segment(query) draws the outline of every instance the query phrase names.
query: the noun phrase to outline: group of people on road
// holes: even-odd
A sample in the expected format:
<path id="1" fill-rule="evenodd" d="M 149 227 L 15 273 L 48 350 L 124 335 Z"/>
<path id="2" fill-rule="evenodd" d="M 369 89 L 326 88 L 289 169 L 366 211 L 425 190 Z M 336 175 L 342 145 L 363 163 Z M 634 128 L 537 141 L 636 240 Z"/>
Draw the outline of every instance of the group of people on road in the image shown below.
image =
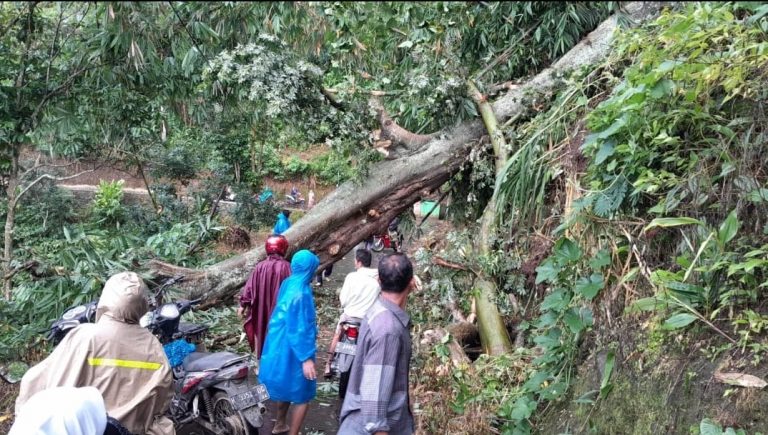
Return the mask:
<path id="1" fill-rule="evenodd" d="M 140 319 L 149 309 L 149 291 L 143 280 L 135 272 L 122 272 L 111 277 L 105 284 L 96 309 L 96 323 L 84 323 L 71 330 L 49 356 L 24 375 L 16 405 L 16 421 L 11 430 L 12 434 L 44 433 L 93 434 L 109 433 L 110 422 L 127 433 L 168 435 L 176 433 L 172 421 L 166 417 L 173 391 L 171 367 L 162 345 L 151 332 L 139 324 Z M 377 269 L 371 267 L 372 253 L 365 249 L 358 249 L 355 255 L 355 270 L 346 277 L 339 296 L 343 311 L 329 350 L 331 355 L 339 339 L 340 323 L 347 319 L 359 319 L 361 324 L 357 349 L 340 415 L 340 434 L 396 433 L 409 434 L 413 429 L 413 418 L 409 407 L 408 378 L 411 347 L 406 301 L 416 282 L 410 260 L 400 252 L 380 258 Z M 273 234 L 265 242 L 267 257 L 255 266 L 240 295 L 238 313 L 244 320 L 244 331 L 251 349 L 260 361 L 259 378 L 277 405 L 276 424 L 272 433 L 299 434 L 309 403 L 316 395 L 317 324 L 315 303 L 311 285 L 320 265 L 319 257 L 305 248 L 294 253 L 289 263 L 286 258 L 290 245 L 283 234 Z M 66 405 L 66 396 L 76 400 L 75 409 Z"/>
<path id="2" fill-rule="evenodd" d="M 409 329 L 410 319 L 405 310 L 408 295 L 417 286 L 410 260 L 402 253 L 387 255 L 380 260 L 377 269 L 371 268 L 372 253 L 365 249 L 358 249 L 355 254 L 355 271 L 347 275 L 339 295 L 342 311 L 329 351 L 324 373 L 329 374 L 331 357 L 339 339 L 341 321 L 357 318 L 361 323 L 356 354 L 340 414 L 340 434 L 360 434 L 383 433 L 410 434 L 413 430 L 413 419 L 409 405 L 408 380 L 411 345 Z M 290 260 L 290 275 L 286 276 L 288 263 L 285 257 L 289 242 L 281 235 L 271 235 L 266 242 L 267 258 L 256 265 L 242 292 L 239 312 L 245 319 L 244 328 L 253 352 L 260 358 L 259 378 L 277 405 L 276 422 L 272 433 L 298 434 L 307 413 L 308 404 L 316 395 L 317 320 L 311 282 L 321 262 L 310 250 L 298 250 Z M 289 422 L 288 415 L 291 404 L 293 408 Z"/>

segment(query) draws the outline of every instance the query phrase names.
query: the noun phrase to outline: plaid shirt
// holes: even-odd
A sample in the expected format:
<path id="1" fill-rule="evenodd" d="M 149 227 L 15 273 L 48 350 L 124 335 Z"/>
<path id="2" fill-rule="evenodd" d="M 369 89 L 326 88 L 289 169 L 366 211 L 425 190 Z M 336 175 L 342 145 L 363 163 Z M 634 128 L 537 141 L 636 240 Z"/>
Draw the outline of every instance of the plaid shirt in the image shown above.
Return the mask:
<path id="1" fill-rule="evenodd" d="M 380 431 L 406 435 L 413 433 L 413 419 L 409 407 L 408 386 L 409 364 L 411 356 L 410 319 L 407 313 L 393 303 L 379 297 L 367 312 L 362 323 L 357 348 L 357 355 L 352 365 L 348 387 L 340 415 L 341 424 L 338 434 L 368 434 Z"/>

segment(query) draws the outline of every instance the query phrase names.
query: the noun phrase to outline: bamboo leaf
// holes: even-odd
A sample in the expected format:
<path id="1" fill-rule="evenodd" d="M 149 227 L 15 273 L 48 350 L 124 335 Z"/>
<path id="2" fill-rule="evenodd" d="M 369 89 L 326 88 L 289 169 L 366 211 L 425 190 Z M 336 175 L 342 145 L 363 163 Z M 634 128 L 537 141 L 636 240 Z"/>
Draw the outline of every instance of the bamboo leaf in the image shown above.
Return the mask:
<path id="1" fill-rule="evenodd" d="M 649 297 L 637 300 L 625 309 L 625 313 L 635 313 L 641 311 L 655 311 L 663 308 L 667 306 L 667 303 L 660 299 L 655 297 Z"/>
<path id="2" fill-rule="evenodd" d="M 671 227 L 694 224 L 699 225 L 705 225 L 702 221 L 693 218 L 687 217 L 677 217 L 675 218 L 656 218 L 651 221 L 643 230 L 644 232 L 650 229 L 658 227 L 666 228 Z"/>
<path id="3" fill-rule="evenodd" d="M 612 385 L 610 382 L 610 377 L 611 377 L 615 362 L 615 353 L 611 350 L 607 354 L 602 377 L 599 398 L 605 398 L 609 394 L 612 389 Z"/>
<path id="4" fill-rule="evenodd" d="M 682 328 L 688 325 L 697 319 L 694 315 L 687 313 L 680 313 L 675 315 L 674 315 L 665 321 L 663 325 L 664 328 L 669 330 Z"/>
<path id="5" fill-rule="evenodd" d="M 740 226 L 740 223 L 737 218 L 735 209 L 733 210 L 721 225 L 718 232 L 718 240 L 721 246 L 725 245 L 727 243 L 733 239 L 737 233 Z"/>

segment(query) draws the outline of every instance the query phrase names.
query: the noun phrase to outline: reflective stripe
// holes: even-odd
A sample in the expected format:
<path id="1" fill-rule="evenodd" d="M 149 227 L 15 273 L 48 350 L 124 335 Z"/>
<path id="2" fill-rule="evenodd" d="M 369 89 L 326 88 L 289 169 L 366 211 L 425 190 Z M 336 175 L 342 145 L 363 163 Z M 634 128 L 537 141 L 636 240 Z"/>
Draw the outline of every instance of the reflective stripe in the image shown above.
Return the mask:
<path id="1" fill-rule="evenodd" d="M 105 366 L 120 367 L 153 370 L 159 370 L 163 365 L 160 363 L 141 361 L 100 358 L 88 358 L 88 364 L 92 366 Z"/>

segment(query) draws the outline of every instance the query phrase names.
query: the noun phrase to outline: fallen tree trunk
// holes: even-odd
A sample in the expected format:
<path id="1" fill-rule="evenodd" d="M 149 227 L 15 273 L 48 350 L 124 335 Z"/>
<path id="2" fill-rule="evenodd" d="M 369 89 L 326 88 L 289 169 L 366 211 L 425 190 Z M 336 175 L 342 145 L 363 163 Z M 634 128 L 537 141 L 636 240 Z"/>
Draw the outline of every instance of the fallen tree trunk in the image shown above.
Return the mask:
<path id="1" fill-rule="evenodd" d="M 321 258 L 321 269 L 339 259 L 358 243 L 373 233 L 383 231 L 391 220 L 418 200 L 444 183 L 463 165 L 469 147 L 483 136 L 485 129 L 481 120 L 474 120 L 452 128 L 430 135 L 427 142 L 424 135 L 392 134 L 403 150 L 397 158 L 376 164 L 367 180 L 360 184 L 350 181 L 342 185 L 313 208 L 284 234 L 290 242 L 290 253 L 299 249 L 310 249 Z M 523 117 L 532 105 L 545 103 L 543 96 L 554 92 L 559 82 L 559 76 L 577 68 L 597 63 L 608 54 L 612 37 L 617 27 L 615 15 L 601 24 L 554 64 L 502 97 L 491 106 L 499 121 Z M 255 264 L 266 256 L 262 246 L 200 270 L 188 269 L 157 261 L 150 261 L 148 267 L 155 278 L 183 274 L 188 298 L 203 298 L 206 305 L 229 301 L 241 288 Z M 642 21 L 655 14 L 662 7 L 660 2 L 634 2 L 625 6 L 629 19 Z"/>

